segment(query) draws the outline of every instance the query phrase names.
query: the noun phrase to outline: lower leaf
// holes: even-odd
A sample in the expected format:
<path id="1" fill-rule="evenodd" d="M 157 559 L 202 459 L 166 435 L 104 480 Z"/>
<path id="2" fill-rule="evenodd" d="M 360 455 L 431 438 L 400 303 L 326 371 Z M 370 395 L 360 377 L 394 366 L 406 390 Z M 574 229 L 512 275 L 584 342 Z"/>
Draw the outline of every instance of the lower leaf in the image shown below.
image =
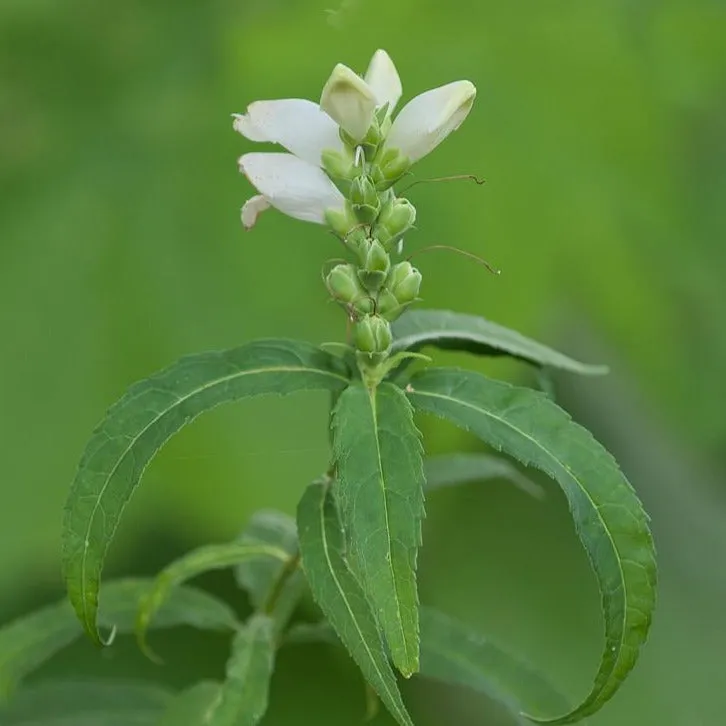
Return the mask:
<path id="1" fill-rule="evenodd" d="M 216 702 L 206 717 L 205 723 L 211 726 L 256 726 L 265 714 L 268 704 L 269 683 L 273 672 L 275 651 L 275 631 L 273 619 L 265 615 L 258 614 L 251 617 L 239 630 L 233 639 L 232 650 L 226 669 L 226 678 L 220 689 Z"/>
<path id="2" fill-rule="evenodd" d="M 313 596 L 344 645 L 386 707 L 401 726 L 414 726 L 402 701 L 394 673 L 389 663 L 374 615 L 362 589 L 345 560 L 345 543 L 338 512 L 327 481 L 318 481 L 308 486 L 298 506 L 298 527 L 303 568 Z"/>
<path id="3" fill-rule="evenodd" d="M 446 369 L 429 369 L 412 377 L 409 388 L 411 399 L 417 409 L 439 415 L 474 433 L 491 446 L 547 473 L 559 483 L 569 503 L 577 533 L 589 557 L 600 587 L 605 623 L 605 646 L 592 689 L 582 703 L 570 712 L 550 719 L 531 717 L 543 723 L 561 724 L 572 723 L 599 710 L 606 701 L 613 696 L 636 662 L 640 648 L 647 637 L 655 604 L 656 569 L 654 548 L 647 517 L 635 493 L 610 454 L 583 428 L 572 421 L 566 412 L 541 393 L 492 380 L 474 372 Z"/>
<path id="4" fill-rule="evenodd" d="M 69 602 L 65 599 L 18 619 L 0 629 L 0 703 L 4 700 L 23 677 L 82 635 L 83 630 Z M 184 625 L 213 630 L 233 630 L 238 624 L 233 611 L 226 603 L 196 588 L 181 586 L 173 589 L 157 614 L 154 624 L 154 628 L 166 628 Z M 120 633 L 133 632 L 139 604 L 154 582 L 149 579 L 128 579 L 109 583 L 99 617 L 99 623 Z"/>
<path id="5" fill-rule="evenodd" d="M 145 595 L 139 608 L 136 623 L 136 633 L 141 648 L 151 657 L 155 657 L 148 648 L 145 641 L 146 632 L 156 611 L 160 608 L 172 589 L 183 582 L 207 571 L 235 566 L 245 560 L 265 558 L 271 558 L 284 562 L 287 558 L 285 551 L 277 547 L 262 544 L 252 545 L 233 543 L 208 545 L 189 552 L 164 569 L 156 578 L 153 585 Z"/>

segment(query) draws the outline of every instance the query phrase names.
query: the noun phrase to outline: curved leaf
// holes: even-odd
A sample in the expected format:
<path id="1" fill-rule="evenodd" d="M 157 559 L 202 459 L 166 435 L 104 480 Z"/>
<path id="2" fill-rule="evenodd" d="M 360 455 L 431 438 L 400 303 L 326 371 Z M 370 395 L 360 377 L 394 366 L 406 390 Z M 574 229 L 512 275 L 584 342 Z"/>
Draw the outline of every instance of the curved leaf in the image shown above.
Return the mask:
<path id="1" fill-rule="evenodd" d="M 335 492 L 354 570 L 359 577 L 388 644 L 394 664 L 407 677 L 418 670 L 418 600 L 415 572 L 418 546 L 421 542 L 421 521 L 424 515 L 423 489 L 424 479 L 420 435 L 413 422 L 412 408 L 401 389 L 390 383 L 382 383 L 372 391 L 359 384 L 353 384 L 341 394 L 333 415 L 334 457 L 337 478 Z"/>
<path id="2" fill-rule="evenodd" d="M 540 674 L 530 666 L 463 624 L 432 608 L 421 607 L 421 675 L 456 685 L 463 685 L 483 693 L 493 699 L 506 705 L 513 714 L 519 715 L 522 710 L 536 713 L 561 712 L 569 707 L 567 700 Z"/>
<path id="3" fill-rule="evenodd" d="M 218 699 L 204 721 L 211 726 L 256 726 L 267 711 L 270 679 L 274 668 L 275 644 L 275 630 L 273 618 L 259 614 L 251 617 L 236 634 L 232 644 L 232 651 L 226 667 L 226 679 L 221 688 Z"/>
<path id="4" fill-rule="evenodd" d="M 141 648 L 150 654 L 145 645 L 145 635 L 154 615 L 162 605 L 172 589 L 185 581 L 210 570 L 226 568 L 237 565 L 242 561 L 253 559 L 272 558 L 283 563 L 288 559 L 285 551 L 273 546 L 260 544 L 248 545 L 235 542 L 231 543 L 207 545 L 191 551 L 169 565 L 158 575 L 153 584 L 144 597 L 139 607 L 136 622 L 136 632 Z"/>
<path id="5" fill-rule="evenodd" d="M 442 310 L 409 310 L 393 324 L 393 352 L 410 349 L 417 350 L 428 345 L 443 349 L 469 352 L 473 354 L 495 356 L 508 355 L 538 366 L 545 366 L 585 375 L 601 375 L 609 372 L 606 366 L 582 363 L 510 329 L 481 317 Z"/>
<path id="6" fill-rule="evenodd" d="M 525 476 L 514 465 L 504 458 L 487 454 L 477 453 L 455 453 L 430 457 L 424 461 L 426 480 L 426 491 L 478 481 L 493 479 L 506 479 L 523 491 L 540 500 L 544 495 L 543 488 Z"/>
<path id="7" fill-rule="evenodd" d="M 532 719 L 547 723 L 570 723 L 595 712 L 615 693 L 636 662 L 640 647 L 647 637 L 655 602 L 656 569 L 653 544 L 646 515 L 635 493 L 610 454 L 582 427 L 574 423 L 566 413 L 541 393 L 492 380 L 473 372 L 445 369 L 430 369 L 414 376 L 411 381 L 411 399 L 417 409 L 441 416 L 474 433 L 487 443 L 548 474 L 560 484 L 568 500 L 578 535 L 587 552 L 600 587 L 605 623 L 605 647 L 592 690 L 582 703 L 571 712 L 552 719 Z"/>
<path id="8" fill-rule="evenodd" d="M 176 696 L 167 708 L 157 726 L 200 726 L 200 724 L 207 724 L 211 713 L 219 699 L 221 687 L 219 683 L 211 681 L 201 681 Z"/>
<path id="9" fill-rule="evenodd" d="M 298 526 L 303 569 L 311 589 L 312 595 L 369 683 L 401 726 L 413 726 L 401 698 L 396 679 L 387 657 L 375 619 L 364 593 L 345 560 L 345 542 L 336 505 L 326 481 L 318 481 L 308 486 L 298 506 Z"/>
<path id="10" fill-rule="evenodd" d="M 70 599 L 87 632 L 96 643 L 102 643 L 97 624 L 98 592 L 103 561 L 124 509 L 150 460 L 170 437 L 198 415 L 224 402 L 270 393 L 285 394 L 300 390 L 322 389 L 332 391 L 339 390 L 347 384 L 346 368 L 339 359 L 309 344 L 280 340 L 257 341 L 228 351 L 205 353 L 186 357 L 165 370 L 131 387 L 124 397 L 111 408 L 86 447 L 67 501 L 63 530 L 63 570 Z"/>
<path id="11" fill-rule="evenodd" d="M 23 677 L 82 635 L 83 630 L 69 602 L 65 599 L 14 621 L 0 629 L 0 701 L 4 698 Z M 160 610 L 154 622 L 154 628 L 166 628 L 184 625 L 216 630 L 234 629 L 237 625 L 235 614 L 225 603 L 199 589 L 188 587 L 176 587 Z M 136 614 L 141 600 L 154 583 L 151 579 L 129 579 L 108 583 L 99 618 L 101 623 L 122 633 L 133 632 Z"/>
<path id="12" fill-rule="evenodd" d="M 55 680 L 40 683 L 31 687 L 21 689 L 11 703 L 6 708 L 0 708 L 0 722 L 5 726 L 156 726 L 159 717 L 172 699 L 172 694 L 157 686 L 139 682 L 94 680 L 72 681 Z"/>
<path id="13" fill-rule="evenodd" d="M 304 578 L 298 566 L 298 540 L 295 520 L 287 514 L 274 510 L 261 510 L 253 514 L 238 541 L 247 545 L 260 544 L 274 546 L 284 551 L 287 556 L 286 562 L 275 559 L 256 559 L 243 561 L 235 569 L 235 577 L 238 585 L 248 592 L 253 606 L 259 610 L 268 608 L 274 598 L 272 613 L 278 630 L 286 625 L 293 613 L 304 591 L 305 585 Z"/>

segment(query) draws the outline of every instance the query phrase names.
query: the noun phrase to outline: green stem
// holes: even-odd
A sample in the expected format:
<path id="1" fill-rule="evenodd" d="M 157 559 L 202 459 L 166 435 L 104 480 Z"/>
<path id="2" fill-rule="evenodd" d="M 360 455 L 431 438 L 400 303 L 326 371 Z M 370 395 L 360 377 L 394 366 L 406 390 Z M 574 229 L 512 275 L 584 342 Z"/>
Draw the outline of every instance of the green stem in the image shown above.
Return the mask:
<path id="1" fill-rule="evenodd" d="M 300 563 L 300 554 L 297 552 L 287 559 L 277 579 L 274 583 L 270 593 L 263 606 L 262 610 L 267 615 L 273 614 L 276 605 L 288 580 L 296 571 Z"/>

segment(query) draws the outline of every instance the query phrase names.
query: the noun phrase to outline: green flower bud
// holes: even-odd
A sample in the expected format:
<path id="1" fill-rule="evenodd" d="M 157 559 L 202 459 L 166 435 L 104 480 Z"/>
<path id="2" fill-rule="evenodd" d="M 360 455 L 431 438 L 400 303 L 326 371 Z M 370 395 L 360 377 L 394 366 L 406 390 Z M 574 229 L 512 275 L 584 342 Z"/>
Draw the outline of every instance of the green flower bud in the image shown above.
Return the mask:
<path id="1" fill-rule="evenodd" d="M 362 175 L 357 177 L 352 181 L 350 189 L 350 200 L 358 220 L 363 223 L 369 224 L 375 221 L 381 209 L 381 203 L 375 187 L 370 178 L 366 175 Z"/>
<path id="2" fill-rule="evenodd" d="M 330 270 L 325 279 L 328 288 L 332 295 L 337 301 L 348 304 L 354 303 L 362 296 L 366 296 L 365 290 L 363 289 L 357 276 L 355 267 L 350 264 L 338 264 Z"/>
<path id="3" fill-rule="evenodd" d="M 390 285 L 391 291 L 401 305 L 407 305 L 417 299 L 422 279 L 421 273 L 407 262 L 403 262 L 396 266 Z"/>
<path id="4" fill-rule="evenodd" d="M 358 350 L 367 353 L 385 353 L 390 348 L 392 341 L 392 336 L 389 322 L 379 316 L 366 316 L 356 323 L 355 330 L 355 342 Z"/>
<path id="5" fill-rule="evenodd" d="M 395 199 L 383 208 L 376 224 L 376 236 L 386 245 L 390 247 L 393 243 L 401 238 L 412 227 L 415 222 L 416 216 L 416 209 L 409 201 L 403 198 Z"/>
<path id="6" fill-rule="evenodd" d="M 372 293 L 376 293 L 382 287 L 386 280 L 390 267 L 390 259 L 388 253 L 378 240 L 372 239 L 367 242 L 367 250 L 361 255 L 362 263 L 362 268 L 358 270 L 358 276 L 365 289 Z"/>
<path id="7" fill-rule="evenodd" d="M 354 156 L 350 149 L 346 148 L 342 152 L 330 149 L 323 150 L 321 158 L 323 167 L 331 178 L 349 180 L 355 176 L 356 172 L 354 164 Z"/>
<path id="8" fill-rule="evenodd" d="M 397 314 L 398 310 L 402 313 L 403 309 L 395 296 L 388 288 L 384 288 L 379 292 L 376 305 L 376 310 L 378 314 L 389 320 L 395 319 L 389 316 L 393 314 L 397 317 L 399 313 Z"/>
<path id="9" fill-rule="evenodd" d="M 374 169 L 372 172 L 376 185 L 379 190 L 384 190 L 389 188 L 393 185 L 409 170 L 411 163 L 408 157 L 397 149 L 393 148 L 387 148 L 382 151 L 374 162 Z"/>
<path id="10" fill-rule="evenodd" d="M 346 205 L 343 210 L 333 208 L 325 210 L 324 217 L 327 224 L 337 236 L 345 240 L 356 227 L 360 224 L 350 205 Z"/>

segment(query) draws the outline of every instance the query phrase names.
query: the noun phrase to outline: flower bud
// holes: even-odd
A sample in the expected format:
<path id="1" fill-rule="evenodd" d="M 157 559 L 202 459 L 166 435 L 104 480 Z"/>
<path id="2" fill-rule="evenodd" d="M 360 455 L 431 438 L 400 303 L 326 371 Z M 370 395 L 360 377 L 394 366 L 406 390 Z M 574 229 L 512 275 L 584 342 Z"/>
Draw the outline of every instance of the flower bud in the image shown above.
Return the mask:
<path id="1" fill-rule="evenodd" d="M 358 220 L 363 223 L 369 224 L 375 221 L 381 209 L 381 203 L 377 191 L 370 178 L 366 175 L 362 175 L 357 177 L 352 181 L 350 191 L 350 198 L 356 215 Z"/>
<path id="2" fill-rule="evenodd" d="M 391 291 L 400 304 L 404 306 L 412 302 L 417 299 L 422 279 L 421 273 L 407 262 L 402 262 L 395 267 L 391 275 L 391 279 L 389 286 Z"/>
<path id="3" fill-rule="evenodd" d="M 376 304 L 376 309 L 377 313 L 388 320 L 394 320 L 403 310 L 399 302 L 390 290 L 386 287 L 379 292 Z"/>
<path id="4" fill-rule="evenodd" d="M 356 323 L 355 330 L 355 342 L 358 350 L 367 353 L 384 353 L 390 348 L 392 341 L 392 336 L 389 322 L 377 315 L 375 316 L 366 316 Z"/>
<path id="5" fill-rule="evenodd" d="M 330 270 L 325 279 L 328 288 L 332 295 L 337 301 L 348 304 L 354 303 L 359 298 L 366 295 L 365 291 L 362 287 L 358 279 L 355 267 L 350 264 L 338 264 Z"/>
<path id="6" fill-rule="evenodd" d="M 349 205 L 346 205 L 344 209 L 327 209 L 324 214 L 325 220 L 327 224 L 337 236 L 345 240 L 360 223 Z"/>
<path id="7" fill-rule="evenodd" d="M 398 198 L 383 208 L 378 218 L 376 225 L 376 235 L 384 244 L 390 247 L 393 243 L 401 238 L 414 224 L 416 217 L 416 209 L 409 201 L 403 198 Z"/>
<path id="8" fill-rule="evenodd" d="M 409 158 L 396 148 L 385 148 L 374 163 L 374 169 L 372 173 L 378 190 L 384 190 L 389 188 L 393 185 L 407 172 L 411 165 Z"/>
<path id="9" fill-rule="evenodd" d="M 374 239 L 368 243 L 368 247 L 363 262 L 363 268 L 357 271 L 359 278 L 365 289 L 372 293 L 376 293 L 382 287 L 386 280 L 390 266 L 390 259 L 388 253 L 378 240 Z"/>
<path id="10" fill-rule="evenodd" d="M 323 150 L 321 159 L 323 168 L 331 178 L 349 180 L 355 176 L 354 157 L 352 152 L 346 148 L 343 152 L 330 149 Z"/>

